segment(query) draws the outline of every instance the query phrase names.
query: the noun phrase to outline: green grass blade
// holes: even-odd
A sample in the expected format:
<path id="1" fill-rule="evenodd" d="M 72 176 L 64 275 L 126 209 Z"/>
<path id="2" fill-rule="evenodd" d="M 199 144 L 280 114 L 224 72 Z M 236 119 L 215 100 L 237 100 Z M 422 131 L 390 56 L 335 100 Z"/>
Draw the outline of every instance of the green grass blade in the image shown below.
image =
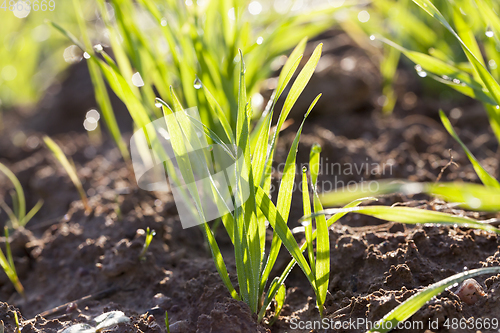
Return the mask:
<path id="1" fill-rule="evenodd" d="M 5 244 L 6 248 L 7 258 L 5 256 L 2 250 L 0 248 L 0 265 L 14 286 L 17 292 L 23 297 L 25 296 L 23 287 L 18 277 L 17 273 L 15 269 L 14 263 L 10 248 L 8 228 L 6 227 L 4 228 L 5 234 Z"/>
<path id="2" fill-rule="evenodd" d="M 409 50 L 391 41 L 381 37 L 378 38 L 383 41 L 383 42 L 397 49 L 417 65 L 421 66 L 422 70 L 435 74 L 438 77 L 432 77 L 435 79 L 450 86 L 460 92 L 487 103 L 491 103 L 495 104 L 495 101 L 488 91 L 483 91 L 483 87 L 481 83 L 471 78 L 469 74 L 450 64 L 438 58 L 419 52 Z M 453 79 L 459 80 L 459 83 L 454 83 Z"/>
<path id="3" fill-rule="evenodd" d="M 255 197 L 252 189 L 247 202 L 244 201 L 242 195 L 242 188 L 243 182 L 247 182 L 251 189 L 253 182 L 251 166 L 249 139 L 249 123 L 248 106 L 246 94 L 245 73 L 245 66 L 242 52 L 239 50 L 240 62 L 239 85 L 237 117 L 236 128 L 236 143 L 243 155 L 244 160 L 243 165 L 237 165 L 236 172 L 236 194 L 238 197 L 237 202 L 241 203 L 241 207 L 235 209 L 235 222 L 234 235 L 236 263 L 241 296 L 245 302 L 249 305 L 253 312 L 257 312 L 259 287 L 259 279 L 261 259 L 260 236 L 257 225 L 255 207 Z"/>
<path id="4" fill-rule="evenodd" d="M 77 189 L 86 211 L 89 212 L 91 209 L 88 203 L 87 197 L 84 190 L 81 182 L 74 167 L 70 162 L 62 150 L 52 139 L 45 135 L 44 141 L 47 146 L 51 151 L 56 159 L 63 167 L 70 178 L 74 185 Z"/>
<path id="5" fill-rule="evenodd" d="M 465 54 L 472 65 L 477 74 L 482 80 L 485 86 L 491 94 L 497 105 L 500 104 L 500 85 L 483 65 L 480 60 L 478 60 L 471 50 L 467 46 L 453 29 L 436 7 L 428 0 L 412 0 L 431 16 L 438 20 L 443 26 L 449 30 L 460 43 Z"/>
<path id="6" fill-rule="evenodd" d="M 449 214 L 441 212 L 427 210 L 423 209 L 404 207 L 372 206 L 368 206 L 366 207 L 359 207 L 336 209 L 327 209 L 322 212 L 313 214 L 311 217 L 315 217 L 315 215 L 339 213 L 339 212 L 348 213 L 357 213 L 372 216 L 379 219 L 400 223 L 413 224 L 426 224 L 447 225 L 464 227 L 483 230 L 500 234 L 500 230 L 486 223 L 469 218 Z"/>
<path id="7" fill-rule="evenodd" d="M 276 302 L 275 313 L 273 318 L 270 323 L 270 325 L 274 325 L 273 324 L 278 318 L 280 314 L 284 304 L 286 295 L 286 288 L 284 284 L 282 284 L 279 288 L 277 293 L 275 297 Z"/>
<path id="8" fill-rule="evenodd" d="M 99 71 L 98 65 L 92 61 L 88 61 L 87 63 L 93 86 L 94 86 L 95 98 L 102 112 L 104 120 L 113 138 L 119 149 L 121 154 L 125 161 L 129 161 L 130 158 L 127 147 L 123 139 L 116 120 L 108 93 L 102 75 Z M 86 50 L 90 56 L 95 56 L 87 30 L 84 18 L 79 0 L 73 0 L 73 6 L 75 9 L 79 28 L 82 35 Z"/>
<path id="9" fill-rule="evenodd" d="M 427 184 L 426 187 L 426 192 L 432 195 L 441 196 L 445 201 L 460 203 L 460 206 L 464 208 L 479 211 L 483 211 L 496 212 L 500 211 L 500 190 L 493 187 L 487 187 L 483 185 L 470 183 L 457 183 L 449 183 Z"/>
<path id="10" fill-rule="evenodd" d="M 288 94 L 279 118 L 275 136 L 279 133 L 284 122 L 288 116 L 293 106 L 303 91 L 313 74 L 315 70 L 321 56 L 322 48 L 323 44 L 319 44 L 314 51 L 310 58 L 297 77 L 294 82 Z"/>
<path id="11" fill-rule="evenodd" d="M 305 121 L 321 96 L 320 93 L 311 104 L 297 132 L 286 160 L 282 178 L 280 185 L 276 208 L 283 219 L 287 224 L 291 205 L 296 169 L 296 159 L 300 138 Z M 282 243 L 275 230 L 273 233 L 273 238 L 269 255 L 264 272 L 263 272 L 260 285 L 260 291 L 262 293 L 267 282 L 272 269 L 273 268 L 281 248 Z"/>
<path id="12" fill-rule="evenodd" d="M 218 118 L 223 128 L 230 143 L 233 143 L 235 138 L 229 122 L 225 114 L 219 104 L 205 85 L 202 83 L 203 88 L 208 102 L 211 108 L 214 113 Z"/>
<path id="13" fill-rule="evenodd" d="M 388 332 L 397 326 L 398 323 L 404 321 L 409 318 L 430 300 L 448 288 L 467 279 L 478 275 L 489 274 L 496 274 L 500 273 L 500 267 L 488 267 L 486 268 L 481 268 L 459 273 L 431 285 L 413 295 L 390 312 L 382 319 L 374 325 L 375 327 L 367 332 L 376 332 L 383 333 Z"/>
<path id="14" fill-rule="evenodd" d="M 240 301 L 240 297 L 234 288 L 230 280 L 225 263 L 219 248 L 212 231 L 209 227 L 207 223 L 202 224 L 202 231 L 208 242 L 216 268 L 226 287 L 230 293 L 233 298 Z"/>
<path id="15" fill-rule="evenodd" d="M 2 200 L 0 200 L 0 207 L 5 211 L 9 218 L 13 228 L 17 228 L 20 225 L 15 214 L 6 203 Z"/>
<path id="16" fill-rule="evenodd" d="M 485 170 L 478 161 L 475 157 L 466 146 L 460 139 L 456 133 L 451 123 L 442 110 L 440 110 L 440 117 L 442 122 L 444 126 L 448 132 L 460 145 L 466 154 L 470 161 L 476 173 L 481 180 L 485 186 L 492 187 L 500 189 L 500 183 Z"/>
<path id="17" fill-rule="evenodd" d="M 316 222 L 317 239 L 316 242 L 316 261 L 315 265 L 316 269 L 315 275 L 316 283 L 316 300 L 320 315 L 323 319 L 324 304 L 328 289 L 330 270 L 330 246 L 328 226 L 324 215 L 320 215 L 315 218 Z M 310 156 L 310 163 L 309 161 L 313 191 L 313 200 L 314 212 L 319 212 L 323 210 L 317 191 L 317 180 L 319 168 L 320 155 L 321 149 L 319 145 L 313 145 Z"/>
<path id="18" fill-rule="evenodd" d="M 311 219 L 306 219 L 303 223 L 305 232 L 305 236 L 307 247 L 307 253 L 312 272 L 316 272 L 316 268 L 314 255 L 313 240 L 313 236 L 312 223 Z M 307 175 L 307 169 L 305 166 L 302 171 L 302 185 L 303 207 L 303 215 L 307 216 L 311 215 L 311 203 L 309 193 L 309 189 Z"/>
<path id="19" fill-rule="evenodd" d="M 279 279 L 275 278 L 271 284 L 270 288 L 266 294 L 263 305 L 259 313 L 258 319 L 260 323 L 260 321 L 263 317 L 267 308 L 272 300 L 275 296 L 279 288 L 284 282 L 293 268 L 297 262 L 293 257 L 281 275 Z M 337 213 L 327 220 L 328 228 L 332 225 L 342 217 L 348 214 L 343 212 L 341 213 Z M 344 208 L 348 208 L 357 206 L 365 201 L 370 200 L 376 200 L 373 198 L 363 198 L 354 201 L 345 206 Z M 307 244 L 306 242 L 300 246 L 300 251 L 303 252 L 306 250 Z M 317 237 L 317 231 L 315 230 L 312 236 L 312 241 Z"/>
<path id="20" fill-rule="evenodd" d="M 266 193 L 259 187 L 255 187 L 257 203 L 259 207 L 268 220 L 270 224 L 277 233 L 284 245 L 295 260 L 313 286 L 314 286 L 314 279 L 310 267 L 307 262 L 295 240 L 295 239 L 291 231 L 286 224 L 284 220 Z"/>
<path id="21" fill-rule="evenodd" d="M 18 209 L 16 219 L 20 222 L 24 220 L 26 213 L 26 203 L 23 189 L 18 179 L 4 164 L 0 163 L 0 171 L 5 174 L 14 186 L 16 197 Z"/>
<path id="22" fill-rule="evenodd" d="M 292 75 L 295 71 L 294 67 L 296 62 L 301 59 L 305 49 L 307 41 L 307 36 L 299 42 L 292 52 L 283 66 L 279 76 L 277 87 L 282 87 L 277 95 L 278 99 L 284 88 L 287 84 L 287 77 Z"/>
<path id="23" fill-rule="evenodd" d="M 43 205 L 44 202 L 41 198 L 34 207 L 26 214 L 25 218 L 21 221 L 20 220 L 20 225 L 24 227 L 34 216 L 41 208 Z"/>

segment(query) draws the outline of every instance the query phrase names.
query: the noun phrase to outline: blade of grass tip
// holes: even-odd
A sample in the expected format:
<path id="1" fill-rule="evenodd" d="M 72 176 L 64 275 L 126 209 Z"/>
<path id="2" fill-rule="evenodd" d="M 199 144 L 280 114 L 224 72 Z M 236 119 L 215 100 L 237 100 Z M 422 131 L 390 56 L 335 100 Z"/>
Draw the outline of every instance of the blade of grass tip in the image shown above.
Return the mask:
<path id="1" fill-rule="evenodd" d="M 74 185 L 77 189 L 86 211 L 88 212 L 92 211 L 88 203 L 87 197 L 84 190 L 81 182 L 74 167 L 72 165 L 62 150 L 49 136 L 44 136 L 44 141 L 48 148 L 50 149 L 54 156 L 63 167 L 70 178 Z"/>
<path id="2" fill-rule="evenodd" d="M 455 202 L 460 203 L 460 206 L 471 210 L 482 211 L 496 212 L 500 211 L 500 190 L 479 184 L 467 183 L 460 183 L 457 182 L 453 183 L 448 183 L 426 184 L 426 192 L 431 195 L 435 195 L 440 197 L 449 202 Z"/>
<path id="3" fill-rule="evenodd" d="M 270 178 L 275 145 L 271 144 L 271 148 L 268 149 L 272 118 L 274 113 L 274 107 L 281 94 L 290 81 L 298 66 L 303 55 L 297 56 L 299 57 L 290 56 L 285 65 L 288 69 L 288 63 L 291 62 L 291 66 L 282 83 L 273 93 L 263 114 L 266 118 L 261 118 L 262 122 L 257 124 L 256 129 L 261 127 L 261 131 L 266 131 L 264 136 L 259 135 L 256 146 L 260 144 L 266 146 L 260 148 L 265 150 L 266 155 L 264 159 L 256 160 L 256 175 L 261 182 L 257 183 L 266 188 L 265 184 L 267 181 L 270 187 Z M 262 160 L 263 165 L 258 164 Z M 273 136 L 273 143 L 276 139 Z M 292 64 L 293 59 L 297 59 Z M 255 129 L 253 133 L 258 133 Z M 258 151 L 256 155 L 260 155 Z"/>
<path id="4" fill-rule="evenodd" d="M 439 112 L 442 123 L 448 132 L 460 145 L 466 154 L 478 176 L 481 180 L 485 186 L 489 187 L 500 188 L 500 183 L 485 170 L 478 161 L 475 157 L 466 146 L 460 139 L 456 133 L 451 123 L 442 110 Z"/>
<path id="5" fill-rule="evenodd" d="M 4 164 L 0 163 L 0 171 L 5 174 L 14 186 L 14 187 L 16 194 L 18 206 L 18 213 L 16 217 L 17 221 L 21 221 L 25 218 L 26 210 L 26 204 L 25 199 L 24 192 L 20 183 L 16 176 L 9 170 Z"/>
<path id="6" fill-rule="evenodd" d="M 315 49 L 310 58 L 300 72 L 294 82 L 288 94 L 278 119 L 278 123 L 276 127 L 266 161 L 266 177 L 263 177 L 263 182 L 265 187 L 270 186 L 270 178 L 271 174 L 270 170 L 272 167 L 271 163 L 272 163 L 274 152 L 281 129 L 293 106 L 303 91 L 313 74 L 321 56 L 322 48 L 322 42 Z M 288 78 L 288 74 L 295 70 L 295 65 L 298 65 L 299 57 L 296 61 L 287 75 L 284 83 L 287 83 Z"/>
<path id="7" fill-rule="evenodd" d="M 296 169 L 296 158 L 300 139 L 303 127 L 308 116 L 321 96 L 320 93 L 311 104 L 305 115 L 292 144 L 286 160 L 282 178 L 280 184 L 276 208 L 283 219 L 287 224 L 291 205 Z M 273 268 L 281 248 L 282 242 L 277 233 L 273 230 L 273 237 L 270 251 L 266 265 L 261 279 L 260 288 L 260 293 L 262 293 L 267 282 L 272 269 Z"/>
<path id="8" fill-rule="evenodd" d="M 472 277 L 485 274 L 496 274 L 500 273 L 500 267 L 488 267 L 486 268 L 481 268 L 459 273 L 431 285 L 413 295 L 390 312 L 374 325 L 374 326 L 369 332 L 376 332 L 383 333 L 388 332 L 397 327 L 397 324 L 404 321 L 409 318 L 434 297 L 452 286 Z"/>
<path id="9" fill-rule="evenodd" d="M 488 231 L 500 234 L 500 230 L 486 223 L 473 219 L 440 212 L 416 208 L 404 207 L 372 206 L 368 206 L 366 207 L 356 207 L 345 209 L 327 209 L 312 215 L 329 214 L 343 212 L 349 212 L 362 214 L 372 216 L 379 219 L 400 223 L 413 224 L 425 224 L 446 225 L 457 226 Z"/>
<path id="10" fill-rule="evenodd" d="M 45 22 L 51 25 L 57 30 L 59 31 L 76 45 L 83 51 L 85 51 L 85 46 L 71 33 L 56 23 L 49 20 L 46 20 Z"/>
<path id="11" fill-rule="evenodd" d="M 168 313 L 169 312 L 165 311 L 165 322 L 167 333 L 170 333 L 170 327 L 169 322 Z"/>
<path id="12" fill-rule="evenodd" d="M 279 287 L 283 284 L 289 274 L 297 262 L 293 257 L 282 273 L 279 279 L 276 277 L 271 284 L 270 288 L 267 293 L 262 307 L 259 313 L 258 320 L 260 322 L 265 314 L 265 312 L 270 303 L 275 296 L 277 292 Z M 326 221 L 329 228 L 333 224 L 339 219 L 347 214 L 347 212 L 342 212 L 334 215 Z M 361 198 L 350 203 L 343 208 L 355 207 L 368 200 L 377 200 L 374 198 Z M 301 245 L 300 250 L 302 252 L 304 252 L 307 246 L 307 241 Z M 312 236 L 312 241 L 317 237 L 317 231 L 315 230 Z M 277 279 L 277 283 L 273 282 Z"/>
<path id="13" fill-rule="evenodd" d="M 321 316 L 323 319 L 324 302 L 325 302 L 328 289 L 330 269 L 330 246 L 328 226 L 325 216 L 323 215 L 315 218 L 317 231 L 316 250 L 316 270 L 315 274 L 316 282 L 316 291 L 317 305 Z M 313 200 L 314 212 L 322 211 L 323 209 L 317 191 L 317 179 L 319 170 L 319 166 L 321 147 L 318 145 L 313 145 L 310 156 L 310 168 L 313 192 Z"/>
<path id="14" fill-rule="evenodd" d="M 488 90 L 491 94 L 497 105 L 500 104 L 500 85 L 491 74 L 476 57 L 459 36 L 453 29 L 436 7 L 428 0 L 412 0 L 419 6 L 431 16 L 438 20 L 446 29 L 450 31 L 455 38 L 460 42 L 461 46 L 469 61 L 481 79 L 484 85 Z"/>
<path id="15" fill-rule="evenodd" d="M 323 44 L 321 42 L 315 49 L 312 55 L 295 80 L 288 94 L 278 121 L 278 123 L 275 134 L 276 138 L 284 122 L 288 116 L 293 106 L 303 91 L 305 87 L 308 83 L 314 72 L 321 56 L 322 48 Z"/>
<path id="16" fill-rule="evenodd" d="M 304 37 L 297 45 L 292 52 L 283 66 L 279 77 L 277 87 L 284 87 L 279 92 L 277 98 L 278 99 L 280 95 L 284 88 L 286 80 L 286 78 L 289 74 L 293 68 L 297 60 L 301 59 L 305 49 L 307 42 L 308 38 Z"/>

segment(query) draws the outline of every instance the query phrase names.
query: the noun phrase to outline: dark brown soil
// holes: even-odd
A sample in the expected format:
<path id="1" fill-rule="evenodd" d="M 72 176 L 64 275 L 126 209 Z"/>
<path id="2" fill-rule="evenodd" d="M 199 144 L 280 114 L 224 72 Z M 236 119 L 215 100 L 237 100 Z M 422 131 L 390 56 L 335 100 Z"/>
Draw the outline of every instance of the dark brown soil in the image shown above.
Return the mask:
<path id="1" fill-rule="evenodd" d="M 109 330 L 113 332 L 165 332 L 164 315 L 168 310 L 172 332 L 308 332 L 312 329 L 294 329 L 293 322 L 319 319 L 311 288 L 299 269 L 295 269 L 287 280 L 287 298 L 281 315 L 274 325 L 267 324 L 274 312 L 271 308 L 264 324 L 259 324 L 244 303 L 231 299 L 216 271 L 200 229 L 182 229 L 170 193 L 148 192 L 138 189 L 132 174 L 109 139 L 100 144 L 91 141 L 81 125 L 88 99 L 70 99 L 67 94 L 91 93 L 84 66 L 78 65 L 59 90 L 55 89 L 30 116 L 13 109 L 4 116 L 6 127 L 0 139 L 0 159 L 20 178 L 30 208 L 41 198 L 45 201 L 43 208 L 24 229 L 13 233 L 10 240 L 18 273 L 26 291 L 26 299 L 20 298 L 4 274 L 0 273 L 0 317 L 6 325 L 6 332 L 14 332 L 13 305 L 19 310 L 23 332 L 58 332 L 74 323 L 85 322 L 106 311 L 122 310 L 132 321 Z M 441 181 L 463 180 L 477 182 L 477 177 L 461 149 L 447 134 L 438 121 L 439 107 L 448 112 L 455 107 L 452 120 L 465 142 L 480 161 L 497 177 L 499 172 L 497 146 L 488 124 L 485 112 L 474 102 L 447 91 L 438 95 L 427 94 L 428 90 L 436 90 L 429 78 L 428 86 L 402 63 L 397 89 L 400 100 L 393 115 L 383 116 L 377 103 L 381 82 L 374 61 L 344 35 L 337 32 L 326 38 L 324 61 L 297 108 L 296 120 L 318 92 L 325 94 L 304 130 L 299 149 L 298 163 L 306 163 L 313 143 L 322 144 L 324 163 L 375 163 L 386 167 L 378 174 L 348 173 L 322 174 L 319 181 L 331 181 L 337 186 L 353 181 L 399 178 L 421 181 L 435 181 L 452 154 L 456 166 L 449 166 L 442 174 Z M 326 307 L 327 318 L 336 321 L 364 319 L 376 321 L 420 288 L 464 270 L 500 264 L 499 239 L 494 235 L 462 228 L 421 226 L 413 227 L 378 220 L 354 214 L 344 217 L 330 230 L 331 250 L 331 275 Z M 464 304 L 451 288 L 423 307 L 410 320 L 426 322 L 438 320 L 438 329 L 427 327 L 413 332 L 462 332 L 444 328 L 446 318 L 500 318 L 500 276 L 477 278 L 487 295 L 474 305 Z M 41 142 L 43 133 L 51 134 L 75 161 L 79 175 L 89 196 L 92 213 L 86 214 L 72 183 Z M 422 196 L 410 198 L 395 195 L 380 199 L 382 205 L 403 202 L 407 205 L 468 215 L 488 219 L 492 214 L 464 212 L 442 202 Z M 217 234 L 233 283 L 237 285 L 231 245 L 221 228 Z M 283 132 L 277 160 L 284 161 L 298 125 L 298 121 Z M 138 259 L 148 227 L 157 231 L 144 261 Z M 8 180 L 0 175 L 0 193 L 10 205 Z M 283 249 L 274 271 L 279 275 L 290 259 Z M 296 228 L 303 211 L 299 208 L 292 210 L 289 225 Z M 298 193 L 294 197 L 293 207 L 301 207 Z M 76 83 L 79 79 L 88 82 L 83 88 Z M 364 329 L 345 329 L 337 331 L 360 332 Z M 6 221 L 5 212 L 0 212 L 0 221 Z"/>

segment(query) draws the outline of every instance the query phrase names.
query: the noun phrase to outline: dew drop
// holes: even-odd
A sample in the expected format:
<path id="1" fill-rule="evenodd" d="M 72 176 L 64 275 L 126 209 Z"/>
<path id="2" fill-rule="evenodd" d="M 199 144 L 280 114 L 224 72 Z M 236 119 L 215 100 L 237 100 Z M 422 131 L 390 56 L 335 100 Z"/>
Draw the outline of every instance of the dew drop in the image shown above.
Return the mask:
<path id="1" fill-rule="evenodd" d="M 155 105 L 155 107 L 160 108 L 161 108 L 162 104 L 158 102 L 156 102 Z"/>
<path id="2" fill-rule="evenodd" d="M 88 119 L 91 118 L 95 119 L 95 121 L 99 121 L 100 117 L 100 115 L 98 111 L 94 109 L 90 109 L 86 114 L 86 118 Z"/>
<path id="3" fill-rule="evenodd" d="M 96 120 L 93 118 L 86 118 L 83 124 L 84 128 L 88 131 L 93 131 L 97 128 L 98 124 Z"/>
<path id="4" fill-rule="evenodd" d="M 494 32 L 491 30 L 492 29 L 488 27 L 485 33 L 486 36 L 490 38 L 494 36 Z"/>
<path id="5" fill-rule="evenodd" d="M 162 26 L 167 26 L 167 20 L 164 18 L 162 18 L 160 23 L 161 23 Z"/>
<path id="6" fill-rule="evenodd" d="M 421 77 L 426 77 L 427 75 L 427 73 L 422 69 L 421 65 L 417 65 L 419 64 L 415 65 L 415 67 L 414 67 L 417 72 L 417 74 Z"/>
<path id="7" fill-rule="evenodd" d="M 308 167 L 307 166 L 303 166 L 302 168 L 302 172 L 304 173 L 308 171 Z"/>
<path id="8" fill-rule="evenodd" d="M 194 82 L 194 88 L 198 90 L 198 89 L 202 88 L 202 83 L 198 77 L 197 76 Z"/>
<path id="9" fill-rule="evenodd" d="M 83 57 L 86 59 L 90 59 L 90 57 L 91 57 L 89 53 L 85 52 L 84 51 Z"/>
<path id="10" fill-rule="evenodd" d="M 27 2 L 23 1 L 17 1 L 13 6 L 14 9 L 12 10 L 14 14 L 17 18 L 24 18 L 28 16 L 31 10 L 31 7 Z"/>
<path id="11" fill-rule="evenodd" d="M 132 77 L 132 82 L 136 87 L 140 87 L 144 86 L 144 82 L 139 72 L 136 72 Z"/>
<path id="12" fill-rule="evenodd" d="M 428 74 L 424 71 L 419 71 L 418 74 L 420 77 L 426 77 L 427 75 Z"/>
<path id="13" fill-rule="evenodd" d="M 103 50 L 103 46 L 101 44 L 98 44 L 94 45 L 94 50 L 97 52 L 102 52 Z"/>
<path id="14" fill-rule="evenodd" d="M 249 13 L 253 15 L 257 15 L 261 13 L 263 8 L 260 2 L 256 1 L 253 1 L 248 5 L 248 9 Z"/>
<path id="15" fill-rule="evenodd" d="M 459 81 L 461 80 L 459 80 L 455 78 L 454 80 L 453 78 L 453 83 L 458 84 L 462 83 Z"/>
<path id="16" fill-rule="evenodd" d="M 71 45 L 64 50 L 63 55 L 64 59 L 66 62 L 71 64 L 79 62 L 82 58 L 80 49 L 75 45 Z"/>
<path id="17" fill-rule="evenodd" d="M 443 75 L 442 78 L 446 80 L 451 80 L 451 78 L 446 75 Z"/>
<path id="18" fill-rule="evenodd" d="M 488 61 L 488 63 L 490 67 L 490 69 L 496 69 L 497 67 L 496 61 L 492 59 Z"/>
<path id="19" fill-rule="evenodd" d="M 370 17 L 370 15 L 367 10 L 363 10 L 358 13 L 358 19 L 361 23 L 365 23 L 369 21 Z"/>
<path id="20" fill-rule="evenodd" d="M 264 40 L 262 36 L 259 36 L 257 39 L 256 43 L 259 45 L 261 45 L 262 44 Z"/>
<path id="21" fill-rule="evenodd" d="M 371 39 L 369 40 L 373 40 L 372 41 L 376 39 L 375 35 L 371 35 L 369 38 Z"/>

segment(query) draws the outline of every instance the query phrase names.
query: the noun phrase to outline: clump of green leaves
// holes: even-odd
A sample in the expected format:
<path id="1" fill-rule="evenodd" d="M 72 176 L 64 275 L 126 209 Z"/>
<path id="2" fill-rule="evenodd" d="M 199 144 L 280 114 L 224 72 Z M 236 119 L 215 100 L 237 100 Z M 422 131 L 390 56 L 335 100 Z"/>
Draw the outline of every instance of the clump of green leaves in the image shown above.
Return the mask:
<path id="1" fill-rule="evenodd" d="M 162 116 L 154 97 L 159 97 L 168 103 L 173 104 L 169 86 L 174 86 L 178 99 L 186 107 L 198 107 L 202 122 L 215 133 L 224 138 L 225 134 L 219 122 L 215 120 L 223 115 L 234 132 L 236 127 L 238 104 L 239 74 L 234 65 L 240 61 L 238 48 L 246 55 L 246 92 L 252 96 L 258 93 L 262 82 L 271 74 L 271 63 L 306 37 L 312 37 L 330 28 L 334 22 L 333 14 L 339 8 L 328 5 L 300 13 L 278 13 L 272 9 L 253 16 L 248 10 L 249 0 L 226 1 L 220 0 L 187 3 L 167 0 L 153 1 L 112 0 L 108 3 L 102 0 L 96 0 L 98 11 L 109 37 L 109 44 L 113 50 L 114 60 L 98 45 L 92 48 L 90 36 L 92 31 L 77 15 L 83 42 L 56 23 L 50 23 L 85 52 L 99 105 L 102 110 L 107 126 L 125 158 L 129 157 L 121 138 L 103 81 L 104 77 L 118 97 L 125 103 L 138 129 Z M 262 106 L 254 105 L 252 119 L 262 112 Z M 79 1 L 74 0 L 76 13 L 81 13 Z M 107 6 L 112 6 L 115 16 L 111 16 Z M 221 108 L 212 108 L 214 99 Z M 210 91 L 209 97 L 203 87 Z M 148 21 L 147 28 L 141 25 Z"/>
<path id="2" fill-rule="evenodd" d="M 44 141 L 47 146 L 51 151 L 56 159 L 62 166 L 65 170 L 68 175 L 76 188 L 77 189 L 83 204 L 86 211 L 89 212 L 91 211 L 86 194 L 84 190 L 81 182 L 77 174 L 75 166 L 72 160 L 68 160 L 62 149 L 52 139 L 45 135 Z"/>
<path id="3" fill-rule="evenodd" d="M 500 33 L 500 17 L 496 13 L 500 10 L 499 3 L 485 0 L 475 0 L 473 6 L 470 1 L 459 0 L 451 2 L 446 2 L 441 12 L 430 0 L 413 0 L 425 13 L 441 24 L 452 38 L 447 44 L 447 51 L 434 52 L 430 55 L 421 52 L 410 50 L 390 41 L 381 38 L 387 43 L 400 51 L 416 64 L 416 69 L 423 76 L 429 76 L 465 95 L 476 99 L 482 102 L 486 110 L 494 133 L 500 143 L 500 73 L 498 68 L 500 64 L 500 57 L 497 50 L 500 45 L 498 37 Z M 451 52 L 453 45 L 453 40 L 457 43 L 465 56 L 466 62 L 457 59 L 455 52 Z M 480 45 L 484 48 L 485 59 L 481 50 Z"/>
<path id="4" fill-rule="evenodd" d="M 35 206 L 26 214 L 26 204 L 24 192 L 22 186 L 17 178 L 4 164 L 0 163 L 0 172 L 6 175 L 9 180 L 10 180 L 14 187 L 14 191 L 11 192 L 11 196 L 13 204 L 13 210 L 6 204 L 4 200 L 0 200 L 0 206 L 7 214 L 14 229 L 25 226 L 40 209 L 43 204 L 43 200 L 39 200 Z"/>

